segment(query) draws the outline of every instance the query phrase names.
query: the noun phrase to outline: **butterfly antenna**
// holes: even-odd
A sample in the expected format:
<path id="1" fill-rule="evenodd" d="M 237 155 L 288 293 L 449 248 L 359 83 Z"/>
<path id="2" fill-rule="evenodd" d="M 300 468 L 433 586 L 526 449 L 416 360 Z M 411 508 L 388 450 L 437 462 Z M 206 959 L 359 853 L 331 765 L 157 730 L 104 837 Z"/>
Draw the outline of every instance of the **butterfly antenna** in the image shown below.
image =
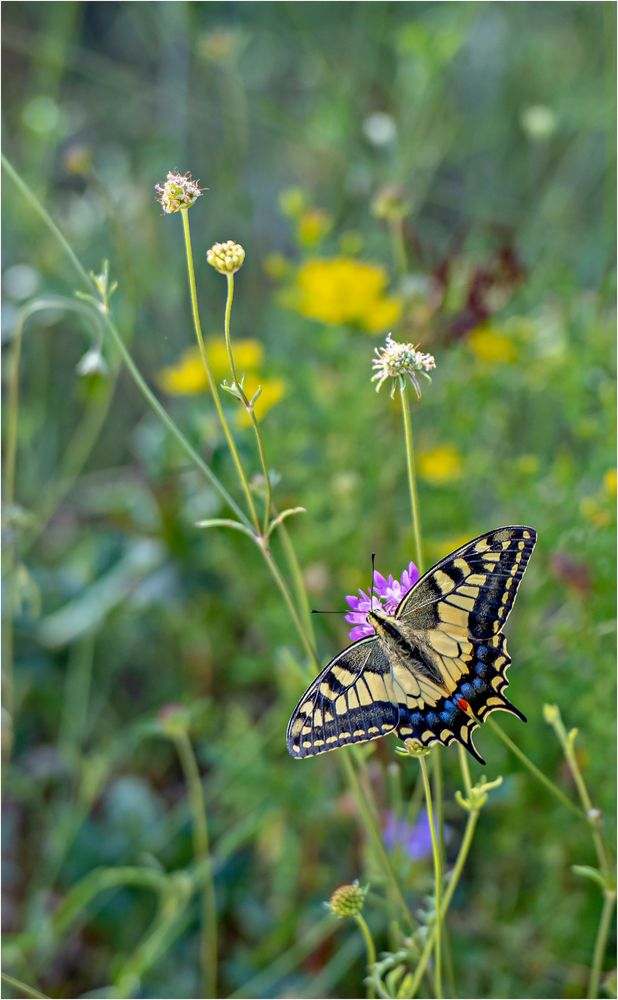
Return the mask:
<path id="1" fill-rule="evenodd" d="M 370 610 L 373 611 L 374 582 L 375 574 L 375 551 L 371 556 L 371 582 L 369 590 L 370 600 Z"/>

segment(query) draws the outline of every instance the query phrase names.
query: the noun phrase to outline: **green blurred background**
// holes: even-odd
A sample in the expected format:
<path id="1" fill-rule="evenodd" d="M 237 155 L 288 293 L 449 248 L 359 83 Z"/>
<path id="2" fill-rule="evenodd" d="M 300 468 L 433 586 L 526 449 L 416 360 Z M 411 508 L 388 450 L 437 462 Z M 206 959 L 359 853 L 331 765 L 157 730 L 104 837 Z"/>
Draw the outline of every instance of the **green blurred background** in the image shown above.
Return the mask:
<path id="1" fill-rule="evenodd" d="M 313 605 L 337 609 L 367 578 L 371 550 L 381 570 L 398 575 L 414 554 L 397 407 L 370 385 L 371 354 L 388 330 L 436 355 L 437 369 L 414 413 L 423 528 L 430 561 L 484 530 L 505 523 L 533 524 L 540 539 L 510 624 L 511 696 L 530 723 L 500 717 L 502 727 L 551 779 L 576 794 L 542 704 L 558 703 L 567 726 L 577 726 L 580 765 L 612 840 L 614 807 L 614 236 L 615 6 L 606 3 L 59 3 L 4 4 L 4 153 L 54 218 L 87 270 L 110 260 L 115 320 L 145 378 L 228 488 L 239 494 L 209 396 L 192 382 L 192 334 L 180 219 L 163 216 L 152 189 L 171 169 L 190 170 L 209 190 L 190 212 L 203 325 L 210 344 L 221 338 L 225 283 L 206 263 L 205 250 L 216 240 L 238 239 L 247 251 L 233 306 L 234 337 L 259 341 L 254 375 L 270 388 L 262 424 L 279 507 L 306 507 L 289 525 Z M 333 754 L 298 764 L 285 754 L 285 725 L 302 687 L 303 650 L 256 550 L 243 535 L 195 529 L 196 519 L 227 515 L 217 496 L 189 465 L 105 342 L 103 370 L 84 375 L 79 361 L 93 345 L 93 327 L 69 306 L 78 281 L 59 245 L 4 174 L 4 334 L 7 358 L 25 308 L 15 493 L 3 519 L 15 602 L 13 719 L 5 718 L 4 892 L 5 970 L 53 996 L 115 996 L 156 912 L 156 897 L 142 887 L 121 885 L 98 893 L 66 927 L 53 918 L 72 888 L 97 869 L 176 872 L 193 863 L 186 783 L 165 723 L 174 704 L 190 728 L 208 803 L 219 912 L 221 996 L 354 998 L 363 990 L 363 945 L 355 927 L 326 917 L 322 904 L 337 884 L 357 877 L 373 884 L 366 911 L 381 951 L 388 943 L 385 893 Z M 490 776 L 506 779 L 486 808 L 448 921 L 457 985 L 461 997 L 583 997 L 601 905 L 599 887 L 574 875 L 572 864 L 595 864 L 590 836 L 486 729 L 476 736 Z M 199 997 L 198 896 L 194 892 L 143 967 L 132 996 Z M 367 767 L 384 825 L 388 820 L 392 740 L 368 749 Z M 412 907 L 431 889 L 431 859 L 392 858 Z M 460 781 L 455 751 L 445 750 L 446 818 L 454 853 L 464 825 L 452 796 Z M 318 621 L 319 654 L 324 663 L 346 642 L 345 623 L 331 616 Z M 383 202 L 394 195 L 410 204 L 403 226 L 405 275 Z M 250 474 L 258 471 L 253 439 L 230 413 Z M 371 302 L 359 262 L 370 263 L 380 288 Z M 417 772 L 409 761 L 398 775 L 407 797 Z M 5 403 L 12 369 L 5 357 Z"/>

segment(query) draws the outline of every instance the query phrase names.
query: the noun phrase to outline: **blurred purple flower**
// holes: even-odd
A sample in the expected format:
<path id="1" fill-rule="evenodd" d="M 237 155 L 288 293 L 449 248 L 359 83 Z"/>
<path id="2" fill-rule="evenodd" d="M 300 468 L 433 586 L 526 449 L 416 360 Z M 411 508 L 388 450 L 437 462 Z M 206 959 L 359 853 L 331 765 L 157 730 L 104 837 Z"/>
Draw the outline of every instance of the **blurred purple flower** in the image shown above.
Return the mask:
<path id="1" fill-rule="evenodd" d="M 380 606 L 388 613 L 392 614 L 402 599 L 419 579 L 419 572 L 414 563 L 410 562 L 407 569 L 403 571 L 400 580 L 395 579 L 390 574 L 387 580 L 380 572 L 375 572 L 373 583 L 373 604 L 370 594 L 359 589 L 359 596 L 351 595 L 346 596 L 346 600 L 352 611 L 345 615 L 345 620 L 354 626 L 349 632 L 350 639 L 354 641 L 374 634 L 374 629 L 366 622 L 366 614 L 374 607 Z"/>
<path id="2" fill-rule="evenodd" d="M 429 821 L 427 812 L 424 808 L 419 814 L 418 818 L 413 826 L 403 820 L 398 820 L 393 812 L 388 812 L 384 832 L 384 844 L 390 850 L 397 848 L 401 849 L 413 860 L 420 861 L 432 855 L 432 845 Z"/>

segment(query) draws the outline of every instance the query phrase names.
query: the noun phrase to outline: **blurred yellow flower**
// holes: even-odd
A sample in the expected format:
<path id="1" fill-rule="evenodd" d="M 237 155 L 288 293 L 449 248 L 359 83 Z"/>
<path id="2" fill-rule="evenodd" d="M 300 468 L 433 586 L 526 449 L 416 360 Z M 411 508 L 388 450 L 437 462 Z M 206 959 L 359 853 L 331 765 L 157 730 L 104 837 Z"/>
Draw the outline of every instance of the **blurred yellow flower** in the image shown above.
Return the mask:
<path id="1" fill-rule="evenodd" d="M 617 493 L 617 470 L 614 468 L 606 471 L 603 478 L 604 489 L 607 495 L 612 498 L 615 498 Z"/>
<path id="2" fill-rule="evenodd" d="M 252 338 L 232 340 L 232 345 L 235 365 L 239 378 L 243 372 L 249 372 L 257 368 L 263 362 L 264 350 L 262 343 Z M 214 376 L 217 381 L 230 377 L 230 370 L 224 337 L 208 340 L 206 345 L 208 359 Z"/>
<path id="3" fill-rule="evenodd" d="M 333 221 L 331 216 L 327 213 L 319 209 L 309 209 L 301 213 L 297 220 L 297 238 L 300 245 L 309 248 L 317 246 L 325 235 L 329 232 L 332 227 Z"/>
<path id="4" fill-rule="evenodd" d="M 419 475 L 426 480 L 434 484 L 441 484 L 455 481 L 461 477 L 463 470 L 463 459 L 454 446 L 447 444 L 432 449 L 419 452 L 417 461 Z"/>
<path id="5" fill-rule="evenodd" d="M 260 379 L 255 373 L 248 376 L 244 385 L 246 396 L 250 399 L 261 384 L 262 390 L 254 406 L 254 411 L 258 421 L 262 420 L 266 415 L 285 395 L 286 385 L 283 379 L 276 377 Z M 244 408 L 239 406 L 238 421 L 239 425 L 243 427 L 250 426 L 251 422 L 249 415 Z"/>
<path id="6" fill-rule="evenodd" d="M 498 329 L 490 327 L 477 327 L 469 334 L 468 343 L 471 350 L 478 359 L 488 365 L 513 364 L 518 361 L 518 352 L 513 342 Z"/>
<path id="7" fill-rule="evenodd" d="M 198 348 L 191 348 L 183 353 L 179 361 L 174 365 L 163 368 L 157 375 L 157 382 L 160 388 L 169 395 L 191 395 L 202 392 L 208 387 L 208 380 Z"/>
<path id="8" fill-rule="evenodd" d="M 203 392 L 208 386 L 208 380 L 198 347 L 192 347 L 185 351 L 178 362 L 174 365 L 163 368 L 157 376 L 157 383 L 163 391 L 171 395 L 191 395 Z M 239 373 L 252 371 L 262 363 L 264 352 L 262 344 L 254 339 L 248 338 L 234 341 L 233 345 L 235 365 Z M 215 381 L 219 382 L 230 375 L 229 366 L 224 338 L 219 337 L 206 342 L 207 356 Z"/>
<path id="9" fill-rule="evenodd" d="M 585 519 L 597 527 L 602 528 L 609 526 L 612 520 L 611 514 L 609 510 L 604 508 L 602 503 L 595 497 L 589 496 L 582 499 L 580 503 L 580 510 Z"/>
<path id="10" fill-rule="evenodd" d="M 371 333 L 380 333 L 394 325 L 401 315 L 402 305 L 400 299 L 386 294 L 388 279 L 385 269 L 379 265 L 343 257 L 331 258 L 314 258 L 302 264 L 297 271 L 295 292 L 288 301 L 293 308 L 304 316 L 332 325 L 356 325 Z"/>

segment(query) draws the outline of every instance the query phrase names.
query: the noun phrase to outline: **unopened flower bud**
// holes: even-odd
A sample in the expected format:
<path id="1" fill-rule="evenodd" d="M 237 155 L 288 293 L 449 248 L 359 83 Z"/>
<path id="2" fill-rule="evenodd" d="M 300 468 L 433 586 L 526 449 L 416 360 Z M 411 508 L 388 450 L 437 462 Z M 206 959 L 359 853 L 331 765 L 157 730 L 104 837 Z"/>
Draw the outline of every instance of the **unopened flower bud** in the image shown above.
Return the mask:
<path id="1" fill-rule="evenodd" d="M 352 883 L 342 885 L 335 889 L 330 898 L 328 905 L 334 915 L 342 919 L 359 915 L 362 911 L 364 904 L 367 890 L 359 885 L 358 880 Z"/>
<path id="2" fill-rule="evenodd" d="M 220 273 L 226 275 L 233 274 L 239 270 L 243 263 L 245 258 L 245 253 L 244 248 L 240 245 L 230 240 L 224 243 L 216 243 L 207 251 L 207 261 L 212 266 Z"/>

